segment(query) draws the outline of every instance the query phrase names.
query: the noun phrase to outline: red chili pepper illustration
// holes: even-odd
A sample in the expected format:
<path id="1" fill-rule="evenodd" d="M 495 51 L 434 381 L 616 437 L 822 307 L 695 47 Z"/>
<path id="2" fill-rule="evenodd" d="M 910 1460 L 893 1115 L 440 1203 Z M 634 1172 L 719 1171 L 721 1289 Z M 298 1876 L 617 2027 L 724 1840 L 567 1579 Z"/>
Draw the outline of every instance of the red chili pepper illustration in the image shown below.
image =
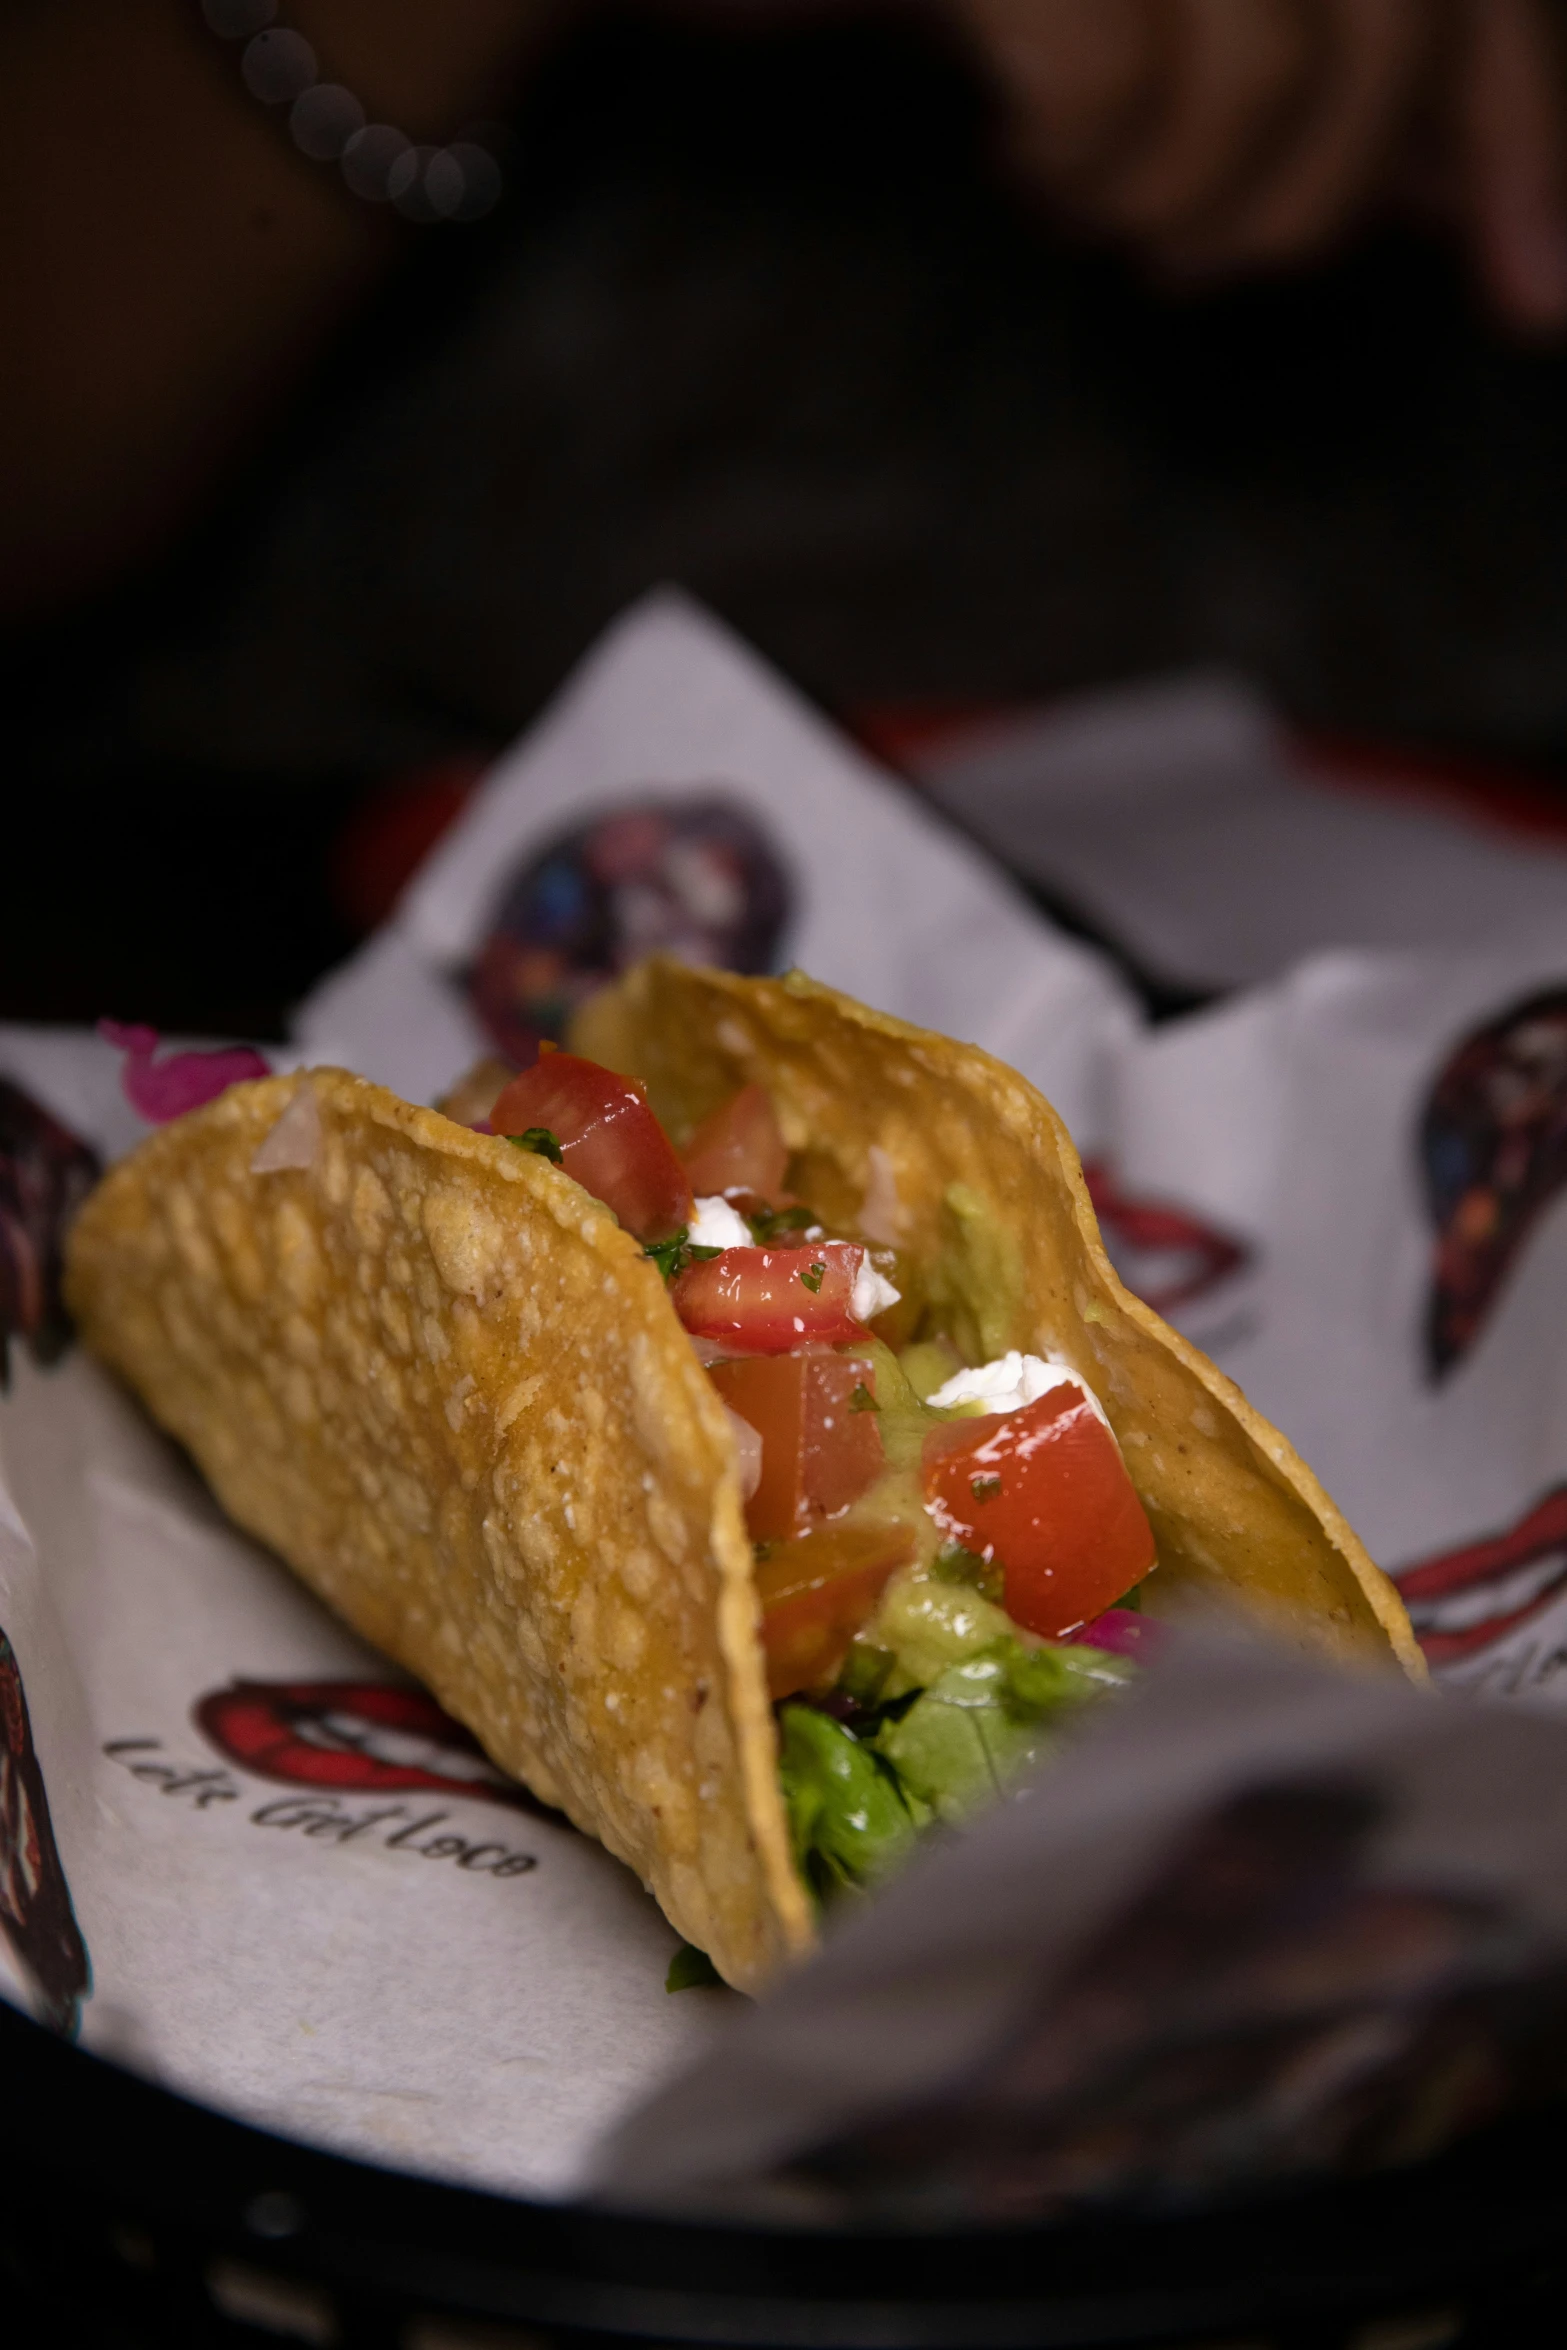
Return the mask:
<path id="1" fill-rule="evenodd" d="M 1112 1170 L 1103 1162 L 1086 1162 L 1083 1171 L 1110 1258 L 1125 1285 L 1153 1309 L 1164 1314 L 1203 1295 L 1250 1262 L 1252 1252 L 1245 1245 L 1185 1211 L 1166 1204 L 1132 1198 L 1123 1193 Z"/>
<path id="2" fill-rule="evenodd" d="M 1497 1642 L 1540 1613 L 1567 1588 L 1567 1483 L 1549 1489 L 1511 1528 L 1392 1571 L 1426 1658 L 1434 1667 L 1455 1663 Z"/>

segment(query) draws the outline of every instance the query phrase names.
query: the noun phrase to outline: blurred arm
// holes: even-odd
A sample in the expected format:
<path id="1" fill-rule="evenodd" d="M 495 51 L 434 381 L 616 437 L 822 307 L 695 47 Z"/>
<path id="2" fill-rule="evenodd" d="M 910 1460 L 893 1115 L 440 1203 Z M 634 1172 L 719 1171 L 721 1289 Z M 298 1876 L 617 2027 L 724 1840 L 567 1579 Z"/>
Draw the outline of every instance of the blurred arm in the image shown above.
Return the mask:
<path id="1" fill-rule="evenodd" d="M 1472 253 L 1493 309 L 1521 331 L 1558 331 L 1567 321 L 1567 0 L 954 0 L 1009 100 L 1017 159 L 1068 216 L 1139 251 L 1167 274 L 1204 277 L 1288 266 L 1315 258 L 1400 183 L 1414 142 L 1432 157 L 1431 193 Z"/>
<path id="2" fill-rule="evenodd" d="M 6 290 L 0 382 L 0 617 L 24 620 L 101 585 L 156 548 L 189 516 L 343 317 L 417 231 L 348 194 L 331 168 L 307 162 L 239 80 L 239 45 L 211 35 L 194 0 L 10 0 L 0 11 L 0 88 L 5 94 L 5 136 L 0 141 L 0 283 Z M 504 101 L 552 0 L 297 0 L 283 16 L 316 47 L 323 78 L 346 83 L 377 119 L 436 142 Z"/>

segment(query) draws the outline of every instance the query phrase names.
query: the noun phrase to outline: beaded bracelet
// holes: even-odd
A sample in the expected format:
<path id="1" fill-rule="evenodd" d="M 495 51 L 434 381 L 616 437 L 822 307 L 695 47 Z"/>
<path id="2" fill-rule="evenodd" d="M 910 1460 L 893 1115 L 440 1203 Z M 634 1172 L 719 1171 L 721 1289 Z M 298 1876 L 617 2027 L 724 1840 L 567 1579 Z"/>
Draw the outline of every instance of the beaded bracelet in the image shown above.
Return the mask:
<path id="1" fill-rule="evenodd" d="M 245 42 L 239 65 L 247 90 L 267 107 L 288 107 L 288 126 L 297 149 L 315 163 L 336 163 L 349 190 L 368 202 L 389 202 L 402 216 L 419 223 L 470 222 L 485 216 L 499 200 L 503 184 L 501 168 L 489 149 L 470 136 L 439 146 L 417 144 L 391 124 L 368 122 L 364 105 L 344 86 L 319 80 L 315 50 L 297 31 L 277 25 L 278 0 L 200 0 L 208 28 L 224 39 Z"/>

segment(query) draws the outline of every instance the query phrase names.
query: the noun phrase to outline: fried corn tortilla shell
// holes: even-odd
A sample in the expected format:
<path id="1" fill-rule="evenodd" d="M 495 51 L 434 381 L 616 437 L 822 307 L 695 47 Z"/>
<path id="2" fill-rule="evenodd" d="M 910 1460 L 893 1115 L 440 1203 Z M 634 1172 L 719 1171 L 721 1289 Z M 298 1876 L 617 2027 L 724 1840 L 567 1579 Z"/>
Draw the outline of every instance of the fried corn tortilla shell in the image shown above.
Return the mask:
<path id="1" fill-rule="evenodd" d="M 1074 1148 L 1062 1123 L 1036 1088 L 984 1052 L 871 1011 L 796 973 L 778 981 L 746 979 L 654 958 L 584 1006 L 571 1039 L 576 1051 L 647 1081 L 650 1101 L 677 1141 L 741 1085 L 756 1081 L 769 1092 L 791 1151 L 790 1184 L 834 1228 L 898 1247 L 924 1276 L 928 1311 L 974 1364 L 1014 1348 L 1062 1360 L 1084 1375 L 1103 1403 L 1155 1533 L 1160 1563 L 1144 1598 L 1150 1614 L 1240 1613 L 1307 1653 L 1400 1666 L 1414 1679 L 1426 1673 L 1403 1603 L 1303 1460 L 1214 1365 L 1123 1287 L 1108 1261 Z"/>
<path id="2" fill-rule="evenodd" d="M 811 1909 L 790 1858 L 734 1453 L 723 1410 L 679 1325 L 657 1271 L 608 1212 L 552 1164 L 334 1070 L 244 1085 L 161 1131 L 109 1175 L 78 1218 L 69 1246 L 68 1297 L 85 1339 L 188 1448 L 234 1518 L 273 1547 L 363 1634 L 422 1678 L 497 1760 L 639 1871 L 678 1930 L 749 1990 L 813 1941 Z M 1038 1092 L 987 1055 L 873 1013 L 805 979 L 749 980 L 654 961 L 585 1008 L 573 1046 L 649 1083 L 651 1101 L 678 1139 L 745 1082 L 768 1088 L 790 1147 L 792 1187 L 835 1227 L 903 1250 L 931 1321 L 974 1363 L 1016 1347 L 1069 1361 L 1096 1389 L 1115 1428 L 1160 1546 L 1148 1607 L 1248 1614 L 1305 1650 L 1424 1671 L 1402 1605 L 1303 1463 L 1212 1366 L 1122 1288 L 1106 1260 L 1070 1140 Z"/>
<path id="3" fill-rule="evenodd" d="M 675 1926 L 737 1986 L 752 1989 L 812 1938 L 810 1907 L 790 1861 L 732 1439 L 723 1409 L 672 1311 L 659 1272 L 609 1212 L 550 1163 L 338 1071 L 236 1085 L 213 1104 L 160 1130 L 109 1174 L 76 1221 L 69 1244 L 68 1295 L 83 1338 L 190 1451 L 232 1518 L 272 1547 L 364 1636 L 419 1676 L 503 1766 L 639 1872 Z M 314 1148 L 267 1153 L 311 1162 L 253 1172 L 256 1153 L 284 1114 Z"/>

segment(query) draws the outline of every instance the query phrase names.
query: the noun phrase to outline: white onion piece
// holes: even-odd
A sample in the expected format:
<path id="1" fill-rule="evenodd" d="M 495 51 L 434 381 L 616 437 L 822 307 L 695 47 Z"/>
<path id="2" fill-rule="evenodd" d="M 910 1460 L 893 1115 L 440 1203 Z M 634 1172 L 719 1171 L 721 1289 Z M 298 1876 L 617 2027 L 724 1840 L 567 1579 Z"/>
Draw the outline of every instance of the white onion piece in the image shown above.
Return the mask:
<path id="1" fill-rule="evenodd" d="M 289 1170 L 306 1171 L 314 1165 L 323 1139 L 317 1095 L 307 1078 L 300 1082 L 287 1105 L 254 1151 L 249 1168 L 254 1175 Z"/>
<path id="2" fill-rule="evenodd" d="M 757 1490 L 762 1472 L 763 1445 L 760 1433 L 726 1404 L 724 1408 L 734 1442 L 739 1480 L 743 1499 L 749 1501 Z"/>
<path id="3" fill-rule="evenodd" d="M 868 1323 L 900 1300 L 901 1294 L 872 1264 L 868 1253 L 862 1253 L 851 1296 L 850 1310 L 855 1320 L 863 1324 Z"/>

